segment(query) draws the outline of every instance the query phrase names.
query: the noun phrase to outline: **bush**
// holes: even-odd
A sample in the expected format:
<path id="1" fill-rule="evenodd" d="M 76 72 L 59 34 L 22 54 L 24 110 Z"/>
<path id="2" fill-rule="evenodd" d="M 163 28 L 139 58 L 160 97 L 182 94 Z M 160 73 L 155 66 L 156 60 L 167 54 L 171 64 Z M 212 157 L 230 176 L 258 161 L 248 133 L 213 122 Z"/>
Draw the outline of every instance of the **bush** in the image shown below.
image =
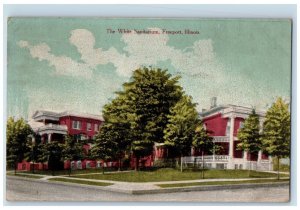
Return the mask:
<path id="1" fill-rule="evenodd" d="M 176 160 L 174 159 L 159 159 L 154 161 L 154 165 L 152 165 L 156 168 L 175 168 L 176 166 Z"/>

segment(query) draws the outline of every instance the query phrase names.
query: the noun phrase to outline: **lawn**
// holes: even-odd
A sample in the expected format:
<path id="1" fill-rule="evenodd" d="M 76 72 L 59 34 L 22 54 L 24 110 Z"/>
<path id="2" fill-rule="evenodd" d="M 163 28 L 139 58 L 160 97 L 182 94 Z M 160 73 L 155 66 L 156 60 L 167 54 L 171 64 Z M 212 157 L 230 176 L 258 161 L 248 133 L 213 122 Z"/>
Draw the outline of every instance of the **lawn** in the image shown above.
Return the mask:
<path id="1" fill-rule="evenodd" d="M 65 182 L 72 183 L 83 184 L 87 185 L 100 186 L 107 186 L 112 185 L 114 184 L 101 182 L 97 182 L 82 180 L 69 179 L 65 178 L 51 178 L 48 180 L 52 181 L 56 181 Z"/>
<path id="2" fill-rule="evenodd" d="M 199 182 L 185 183 L 167 184 L 158 184 L 157 186 L 164 188 L 181 187 L 198 186 L 217 185 L 224 185 L 243 184 L 249 184 L 268 183 L 277 183 L 289 181 L 289 179 L 284 179 L 280 180 L 274 179 L 270 180 L 266 180 L 260 179 L 262 180 L 254 180 L 236 181 L 221 181 L 203 182 Z"/>
<path id="3" fill-rule="evenodd" d="M 192 180 L 201 179 L 201 171 L 188 171 L 180 172 L 179 170 L 168 168 L 163 168 L 165 169 L 160 169 L 152 171 L 135 171 L 123 173 L 122 172 L 118 173 L 101 174 L 96 174 L 72 175 L 72 177 L 81 178 L 101 180 L 112 180 L 116 181 L 137 182 L 145 182 L 168 181 Z M 247 170 L 206 170 L 205 173 L 205 179 L 224 178 L 249 178 L 248 173 L 250 172 Z M 251 175 L 250 178 L 264 178 L 275 177 L 278 175 L 274 174 L 265 172 L 251 171 Z"/>
<path id="4" fill-rule="evenodd" d="M 29 175 L 25 174 L 21 174 L 7 173 L 7 175 L 12 176 L 16 176 L 28 178 L 39 179 L 44 177 L 40 175 L 33 175 L 27 174 Z"/>
<path id="5" fill-rule="evenodd" d="M 71 171 L 71 175 L 74 174 L 81 174 L 98 173 L 102 173 L 103 169 L 83 169 L 81 170 L 73 170 Z M 34 174 L 46 175 L 52 176 L 52 171 L 50 170 L 36 170 L 35 169 Z M 55 171 L 54 174 L 55 176 L 68 175 L 69 173 L 69 171 L 67 170 L 58 170 L 60 171 Z M 108 172 L 115 171 L 118 169 L 110 168 L 106 168 L 105 171 Z M 32 171 L 22 171 L 22 173 L 24 173 L 33 174 Z"/>

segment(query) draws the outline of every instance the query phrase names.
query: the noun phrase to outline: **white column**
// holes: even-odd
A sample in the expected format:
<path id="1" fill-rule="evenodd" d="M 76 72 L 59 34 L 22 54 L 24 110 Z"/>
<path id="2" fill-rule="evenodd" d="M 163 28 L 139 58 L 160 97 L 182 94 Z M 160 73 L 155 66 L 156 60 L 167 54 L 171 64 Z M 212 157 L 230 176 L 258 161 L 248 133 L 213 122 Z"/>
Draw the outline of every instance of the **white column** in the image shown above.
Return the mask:
<path id="1" fill-rule="evenodd" d="M 233 137 L 234 131 L 234 119 L 235 119 L 233 115 L 230 118 L 230 132 L 229 141 L 230 139 L 229 144 L 229 160 L 228 167 L 226 168 L 230 169 L 234 169 L 233 161 L 234 147 L 234 135 Z"/>
<path id="2" fill-rule="evenodd" d="M 48 143 L 52 142 L 51 141 L 51 138 L 52 134 L 50 133 L 46 134 L 48 135 Z"/>
<path id="3" fill-rule="evenodd" d="M 262 153 L 261 149 L 258 153 L 258 160 L 259 162 L 262 158 Z"/>

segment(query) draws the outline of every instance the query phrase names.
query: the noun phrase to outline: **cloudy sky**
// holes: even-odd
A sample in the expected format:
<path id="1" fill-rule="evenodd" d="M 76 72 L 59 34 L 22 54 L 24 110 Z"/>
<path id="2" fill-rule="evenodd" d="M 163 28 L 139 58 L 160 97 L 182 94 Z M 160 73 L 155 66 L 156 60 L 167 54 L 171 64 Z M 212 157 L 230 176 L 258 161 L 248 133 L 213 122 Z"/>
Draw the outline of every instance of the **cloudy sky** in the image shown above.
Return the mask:
<path id="1" fill-rule="evenodd" d="M 191 95 L 198 104 L 198 110 L 209 107 L 211 97 L 216 96 L 218 104 L 234 104 L 264 109 L 274 101 L 276 97 L 281 96 L 288 100 L 290 95 L 291 55 L 291 26 L 288 20 L 216 20 L 134 19 L 65 18 L 11 18 L 8 23 L 8 48 L 7 115 L 12 116 L 30 118 L 34 111 L 40 109 L 60 111 L 69 110 L 99 114 L 104 104 L 115 97 L 114 92 L 120 90 L 123 83 L 129 80 L 133 70 L 143 66 L 151 66 L 166 69 L 173 75 L 182 75 L 180 82 L 187 94 Z M 134 33 L 124 34 L 118 33 L 118 29 L 157 31 L 161 34 L 138 34 Z M 199 32 L 199 34 L 164 34 L 163 30 L 184 32 L 186 29 Z M 108 29 L 116 30 L 116 33 L 108 33 Z"/>

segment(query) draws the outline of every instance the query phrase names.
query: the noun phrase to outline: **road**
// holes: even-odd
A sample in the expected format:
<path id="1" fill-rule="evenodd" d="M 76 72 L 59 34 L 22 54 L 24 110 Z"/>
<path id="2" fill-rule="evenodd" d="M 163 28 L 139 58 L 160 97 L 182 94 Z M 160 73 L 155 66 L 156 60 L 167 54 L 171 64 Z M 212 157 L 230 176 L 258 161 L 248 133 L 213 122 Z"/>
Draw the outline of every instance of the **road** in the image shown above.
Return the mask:
<path id="1" fill-rule="evenodd" d="M 82 186 L 67 186 L 59 183 L 37 182 L 34 180 L 23 180 L 7 177 L 6 188 L 6 197 L 8 201 L 65 201 L 63 202 L 72 201 L 110 201 L 124 202 L 129 201 L 138 202 L 142 201 L 149 202 L 154 201 L 158 202 L 161 201 L 184 202 L 287 202 L 289 199 L 289 187 L 284 187 L 259 188 L 253 189 L 243 189 L 225 190 L 207 191 L 185 192 L 178 193 L 158 194 L 138 195 L 134 195 L 112 192 L 105 191 L 97 189 L 93 189 Z"/>

